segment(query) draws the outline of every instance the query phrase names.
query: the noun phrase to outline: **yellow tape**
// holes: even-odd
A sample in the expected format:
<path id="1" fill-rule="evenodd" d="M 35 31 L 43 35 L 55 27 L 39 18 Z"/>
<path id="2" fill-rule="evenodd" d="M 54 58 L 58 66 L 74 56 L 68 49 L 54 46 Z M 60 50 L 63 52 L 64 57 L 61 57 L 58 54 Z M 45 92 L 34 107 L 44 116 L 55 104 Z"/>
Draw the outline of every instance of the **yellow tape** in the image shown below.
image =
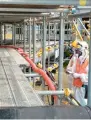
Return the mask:
<path id="1" fill-rule="evenodd" d="M 88 0 L 79 0 L 79 4 L 82 6 L 85 6 L 87 1 Z"/>

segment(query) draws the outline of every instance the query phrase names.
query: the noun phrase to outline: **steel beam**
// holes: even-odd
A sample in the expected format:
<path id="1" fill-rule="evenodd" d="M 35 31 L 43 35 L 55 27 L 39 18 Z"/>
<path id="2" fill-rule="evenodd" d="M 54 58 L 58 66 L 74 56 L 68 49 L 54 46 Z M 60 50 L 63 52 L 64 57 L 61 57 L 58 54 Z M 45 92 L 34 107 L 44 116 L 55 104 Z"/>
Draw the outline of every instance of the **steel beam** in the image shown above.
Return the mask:
<path id="1" fill-rule="evenodd" d="M 85 12 L 87 13 L 82 13 L 70 15 L 68 17 L 69 19 L 80 18 L 88 17 L 89 18 L 91 14 L 91 12 Z"/>
<path id="2" fill-rule="evenodd" d="M 31 12 L 29 13 L 34 12 L 39 13 L 43 12 L 41 13 L 46 12 L 62 12 L 60 11 L 68 12 L 69 9 L 65 8 L 67 9 L 63 8 L 55 9 L 47 9 L 43 8 L 45 9 L 41 8 L 43 9 L 33 8 L 25 8 L 27 9 L 23 8 L 0 8 L 0 13 L 7 12 L 8 13 L 12 12 L 10 13 L 17 13 L 15 12 L 20 13 L 27 13 Z M 75 11 L 75 8 L 73 8 L 71 9 Z M 45 15 L 47 15 L 46 13 Z"/>
<path id="3" fill-rule="evenodd" d="M 76 5 L 74 6 L 81 5 L 85 5 L 83 6 L 88 5 L 88 6 L 91 5 L 91 0 L 82 1 L 78 0 L 0 0 L 0 4 L 6 4 L 4 5 L 8 4 L 12 4 L 17 5 L 15 4 L 23 5 L 27 4 L 25 5 Z"/>

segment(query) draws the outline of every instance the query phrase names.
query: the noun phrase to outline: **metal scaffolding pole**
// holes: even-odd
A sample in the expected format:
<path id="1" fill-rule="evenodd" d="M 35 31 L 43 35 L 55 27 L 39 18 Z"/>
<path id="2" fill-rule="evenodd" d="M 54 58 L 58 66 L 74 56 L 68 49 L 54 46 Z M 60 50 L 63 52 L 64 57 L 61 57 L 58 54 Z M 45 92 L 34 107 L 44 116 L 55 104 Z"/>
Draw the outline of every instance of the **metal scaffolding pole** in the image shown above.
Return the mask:
<path id="1" fill-rule="evenodd" d="M 36 28 L 35 19 L 33 19 L 33 58 L 35 64 L 36 58 Z"/>
<path id="2" fill-rule="evenodd" d="M 23 26 L 21 22 L 21 44 L 23 41 Z"/>
<path id="3" fill-rule="evenodd" d="M 6 25 L 4 23 L 4 44 L 6 41 Z"/>
<path id="4" fill-rule="evenodd" d="M 14 23 L 13 25 L 12 23 L 12 43 L 14 46 L 15 36 L 14 38 L 15 34 Z"/>
<path id="5" fill-rule="evenodd" d="M 91 107 L 91 26 L 90 28 L 90 46 L 89 50 L 90 48 L 89 53 L 89 68 L 88 81 L 88 106 Z M 91 17 L 90 19 L 90 27 L 91 25 Z"/>
<path id="6" fill-rule="evenodd" d="M 21 25 L 19 23 L 19 42 L 21 38 L 20 33 L 21 35 Z"/>
<path id="7" fill-rule="evenodd" d="M 0 44 L 2 45 L 2 23 L 0 23 L 0 41 L 1 43 Z"/>
<path id="8" fill-rule="evenodd" d="M 16 24 L 14 24 L 14 44 L 16 47 Z"/>
<path id="9" fill-rule="evenodd" d="M 56 23 L 54 23 L 54 45 L 56 45 Z M 56 54 L 56 48 L 54 48 L 54 54 Z M 55 64 L 55 60 L 54 58 L 54 62 Z"/>
<path id="10" fill-rule="evenodd" d="M 43 46 L 42 44 L 43 52 L 43 58 L 42 59 L 43 69 L 45 72 L 45 65 L 46 53 L 45 49 L 46 45 L 46 17 L 44 15 L 43 20 Z"/>
<path id="11" fill-rule="evenodd" d="M 50 21 L 48 24 L 48 47 L 50 44 Z M 48 51 L 48 68 L 50 65 L 50 55 Z"/>
<path id="12" fill-rule="evenodd" d="M 29 38 L 28 42 L 29 40 L 29 58 L 31 58 L 31 22 L 29 20 L 29 27 L 28 25 L 29 29 L 28 27 L 29 33 L 28 31 L 29 35 L 28 33 Z"/>
<path id="13" fill-rule="evenodd" d="M 23 48 L 25 53 L 26 51 L 26 43 L 25 32 L 26 32 L 25 27 L 25 21 L 23 24 Z"/>
<path id="14" fill-rule="evenodd" d="M 45 72 L 45 65 L 46 53 L 45 49 L 46 45 L 46 17 L 44 15 L 43 20 L 43 35 L 42 48 L 43 51 L 42 56 L 42 63 L 43 69 Z M 43 79 L 42 81 L 42 87 L 44 90 L 45 87 L 45 83 Z M 43 99 L 44 101 L 44 98 Z"/>
<path id="15" fill-rule="evenodd" d="M 63 72 L 63 64 L 64 50 L 64 24 L 63 13 L 60 13 L 60 26 L 59 39 L 59 68 L 58 81 L 58 89 L 61 90 L 62 88 Z"/>

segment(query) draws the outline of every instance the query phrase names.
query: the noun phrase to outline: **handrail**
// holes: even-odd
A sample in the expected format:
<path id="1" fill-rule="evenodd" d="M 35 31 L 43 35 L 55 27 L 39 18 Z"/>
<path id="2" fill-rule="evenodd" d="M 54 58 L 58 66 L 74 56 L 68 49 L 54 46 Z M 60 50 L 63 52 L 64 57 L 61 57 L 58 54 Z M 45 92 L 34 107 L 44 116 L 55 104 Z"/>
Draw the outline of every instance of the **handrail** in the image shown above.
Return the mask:
<path id="1" fill-rule="evenodd" d="M 79 17 L 78 20 L 81 24 L 89 36 L 90 36 L 90 34 L 88 30 L 86 28 L 83 23 L 80 19 Z"/>
<path id="2" fill-rule="evenodd" d="M 84 41 L 83 40 L 83 39 L 79 31 L 75 22 L 73 20 L 73 23 L 78 35 L 79 35 L 80 40 Z"/>
<path id="3" fill-rule="evenodd" d="M 30 65 L 35 72 L 40 74 L 42 76 L 49 87 L 49 89 L 53 90 L 54 92 L 56 89 L 52 81 L 48 76 L 46 73 L 46 71 L 45 73 L 42 69 L 38 68 L 28 56 L 28 54 L 26 54 L 23 50 L 23 49 L 13 46 L 6 45 L 8 46 L 4 45 L 2 46 L 0 46 L 0 48 L 12 48 L 18 50 L 19 54 L 21 54 L 26 60 Z M 54 95 L 55 103 L 57 99 L 57 98 L 58 97 Z"/>

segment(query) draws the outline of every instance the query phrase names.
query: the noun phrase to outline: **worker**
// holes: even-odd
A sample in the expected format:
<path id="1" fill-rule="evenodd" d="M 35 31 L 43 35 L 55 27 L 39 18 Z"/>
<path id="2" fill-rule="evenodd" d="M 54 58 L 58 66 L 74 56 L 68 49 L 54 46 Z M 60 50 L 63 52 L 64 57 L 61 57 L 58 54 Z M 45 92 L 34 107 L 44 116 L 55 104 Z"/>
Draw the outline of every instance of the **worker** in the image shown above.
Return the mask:
<path id="1" fill-rule="evenodd" d="M 73 77 L 71 73 L 75 72 L 74 71 L 74 67 L 76 60 L 77 56 L 75 52 L 77 41 L 73 41 L 75 42 L 72 42 L 71 46 L 73 51 L 73 54 L 70 60 L 66 69 L 66 73 L 68 74 L 68 85 L 69 89 L 72 89 L 73 87 Z"/>
<path id="2" fill-rule="evenodd" d="M 75 65 L 74 63 L 72 67 L 73 71 L 70 73 L 73 77 L 73 86 L 74 96 L 77 101 L 82 105 L 84 105 L 82 106 L 86 105 L 85 101 L 84 101 L 86 97 L 87 100 L 87 94 L 88 80 L 88 65 L 89 63 L 88 58 L 89 60 L 88 51 L 88 45 L 85 41 L 79 42 L 81 41 L 77 41 L 77 44 L 75 52 L 76 52 L 75 63 Z"/>

